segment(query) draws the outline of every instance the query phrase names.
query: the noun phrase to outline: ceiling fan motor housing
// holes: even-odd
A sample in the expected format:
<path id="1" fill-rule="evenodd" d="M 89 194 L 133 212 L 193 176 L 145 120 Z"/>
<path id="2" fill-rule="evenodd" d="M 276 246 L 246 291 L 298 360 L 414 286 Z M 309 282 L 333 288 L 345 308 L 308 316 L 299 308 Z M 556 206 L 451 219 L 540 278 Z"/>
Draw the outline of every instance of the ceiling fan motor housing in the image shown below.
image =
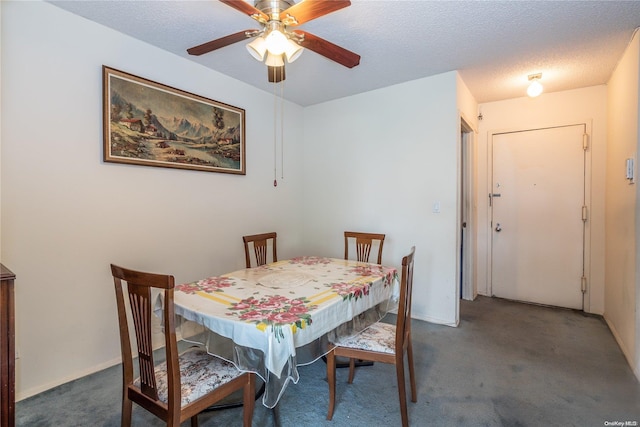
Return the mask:
<path id="1" fill-rule="evenodd" d="M 280 20 L 280 12 L 281 12 L 289 8 L 295 4 L 293 0 L 255 0 L 255 8 L 261 11 L 269 16 L 270 20 Z"/>

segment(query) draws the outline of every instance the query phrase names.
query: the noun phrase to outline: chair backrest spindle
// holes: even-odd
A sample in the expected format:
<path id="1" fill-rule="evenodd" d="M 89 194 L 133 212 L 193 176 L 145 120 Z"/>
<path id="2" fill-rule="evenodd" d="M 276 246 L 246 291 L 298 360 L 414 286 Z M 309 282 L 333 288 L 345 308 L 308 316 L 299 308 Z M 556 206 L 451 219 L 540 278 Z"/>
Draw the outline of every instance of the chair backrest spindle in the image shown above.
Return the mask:
<path id="1" fill-rule="evenodd" d="M 249 246 L 251 242 L 253 245 L 256 262 L 256 267 L 267 264 L 268 250 L 268 240 L 272 240 L 272 254 L 273 262 L 277 262 L 277 233 L 273 232 L 260 234 L 243 236 L 243 239 L 245 251 L 246 268 L 251 268 L 251 252 Z"/>
<path id="2" fill-rule="evenodd" d="M 154 400 L 158 399 L 154 368 L 153 346 L 151 340 L 151 333 L 150 328 L 146 327 L 150 324 L 150 289 L 130 284 L 128 290 L 131 310 L 137 342 L 139 367 L 141 383 L 141 391 Z"/>
<path id="3" fill-rule="evenodd" d="M 375 233 L 369 233 L 346 231 L 344 232 L 345 246 L 345 252 L 344 259 L 349 259 L 349 239 L 355 238 L 355 244 L 356 260 L 362 262 L 369 262 L 370 253 L 374 245 L 374 241 L 378 241 L 378 249 L 377 264 L 381 264 L 382 260 L 382 252 L 385 236 L 385 234 Z"/>

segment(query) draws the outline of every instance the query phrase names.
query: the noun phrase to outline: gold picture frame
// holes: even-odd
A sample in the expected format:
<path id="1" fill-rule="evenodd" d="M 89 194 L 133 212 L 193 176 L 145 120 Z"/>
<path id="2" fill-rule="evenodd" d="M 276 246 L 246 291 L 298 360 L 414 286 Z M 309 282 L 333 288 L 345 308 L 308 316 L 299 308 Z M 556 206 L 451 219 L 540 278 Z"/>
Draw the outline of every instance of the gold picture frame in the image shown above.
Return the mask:
<path id="1" fill-rule="evenodd" d="M 111 68 L 103 65 L 103 105 L 104 161 L 109 162 L 246 175 L 245 132 L 245 110 Z"/>

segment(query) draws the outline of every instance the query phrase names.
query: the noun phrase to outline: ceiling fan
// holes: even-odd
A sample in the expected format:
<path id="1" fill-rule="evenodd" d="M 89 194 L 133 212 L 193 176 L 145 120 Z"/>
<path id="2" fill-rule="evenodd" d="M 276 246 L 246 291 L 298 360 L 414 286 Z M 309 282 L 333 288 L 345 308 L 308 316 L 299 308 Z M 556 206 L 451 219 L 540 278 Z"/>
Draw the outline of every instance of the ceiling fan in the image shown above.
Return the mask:
<path id="1" fill-rule="evenodd" d="M 319 54 L 348 68 L 352 68 L 359 64 L 360 59 L 359 55 L 305 31 L 296 29 L 291 31 L 288 27 L 294 27 L 351 5 L 350 0 L 303 0 L 297 3 L 292 0 L 255 0 L 255 7 L 242 0 L 218 0 L 241 12 L 261 23 L 261 29 L 249 29 L 225 36 L 188 49 L 187 52 L 192 55 L 201 55 L 249 38 L 255 38 L 252 42 L 247 44 L 247 48 L 253 57 L 267 65 L 269 82 L 277 83 L 285 79 L 285 60 L 290 63 L 297 59 L 302 52 L 302 48 L 306 48 Z"/>

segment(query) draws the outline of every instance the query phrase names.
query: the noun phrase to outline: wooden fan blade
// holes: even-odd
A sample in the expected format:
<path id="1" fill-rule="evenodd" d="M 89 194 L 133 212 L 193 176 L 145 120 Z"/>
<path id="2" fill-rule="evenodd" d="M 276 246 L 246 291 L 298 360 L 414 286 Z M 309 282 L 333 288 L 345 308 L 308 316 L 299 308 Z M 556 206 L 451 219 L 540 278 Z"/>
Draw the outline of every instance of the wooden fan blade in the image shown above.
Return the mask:
<path id="1" fill-rule="evenodd" d="M 360 55 L 350 51 L 312 34 L 301 30 L 295 30 L 294 32 L 304 36 L 304 40 L 299 43 L 301 46 L 317 53 L 348 68 L 352 68 L 356 66 L 360 63 Z"/>
<path id="2" fill-rule="evenodd" d="M 217 39 L 213 40 L 197 46 L 187 49 L 187 52 L 191 55 L 201 55 L 243 40 L 248 39 L 247 32 L 252 32 L 255 30 L 245 30 L 240 32 L 236 33 Z"/>
<path id="3" fill-rule="evenodd" d="M 277 83 L 281 81 L 285 80 L 285 69 L 284 65 L 280 66 L 268 66 L 268 81 L 272 83 Z"/>
<path id="4" fill-rule="evenodd" d="M 281 20 L 287 25 L 293 26 L 302 24 L 309 21 L 343 8 L 350 6 L 351 2 L 348 0 L 303 0 L 280 13 Z"/>
<path id="5" fill-rule="evenodd" d="M 264 13 L 250 4 L 242 0 L 218 0 L 223 3 L 239 11 L 260 22 L 265 23 L 269 20 L 269 16 Z"/>

